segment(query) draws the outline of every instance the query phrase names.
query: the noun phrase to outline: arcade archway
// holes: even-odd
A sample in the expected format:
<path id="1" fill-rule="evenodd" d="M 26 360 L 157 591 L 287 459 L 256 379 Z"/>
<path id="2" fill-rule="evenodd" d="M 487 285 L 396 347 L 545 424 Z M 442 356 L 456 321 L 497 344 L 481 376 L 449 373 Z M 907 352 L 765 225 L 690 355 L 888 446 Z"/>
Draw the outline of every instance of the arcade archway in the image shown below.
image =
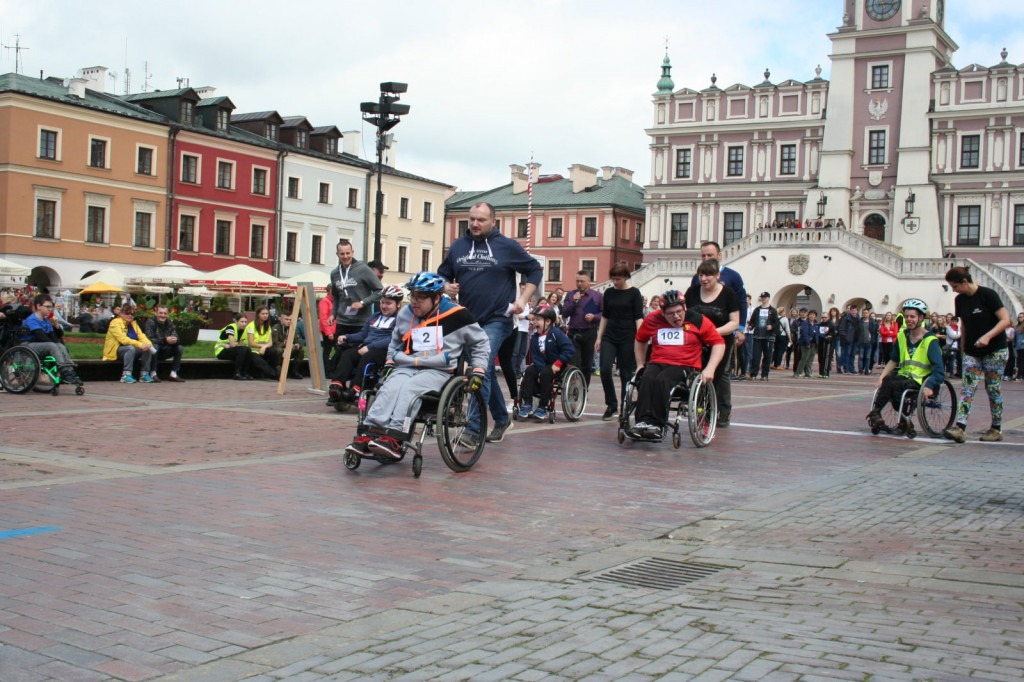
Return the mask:
<path id="1" fill-rule="evenodd" d="M 885 232 L 886 222 L 884 217 L 877 213 L 872 213 L 865 218 L 864 223 L 864 236 L 881 241 L 885 241 Z"/>

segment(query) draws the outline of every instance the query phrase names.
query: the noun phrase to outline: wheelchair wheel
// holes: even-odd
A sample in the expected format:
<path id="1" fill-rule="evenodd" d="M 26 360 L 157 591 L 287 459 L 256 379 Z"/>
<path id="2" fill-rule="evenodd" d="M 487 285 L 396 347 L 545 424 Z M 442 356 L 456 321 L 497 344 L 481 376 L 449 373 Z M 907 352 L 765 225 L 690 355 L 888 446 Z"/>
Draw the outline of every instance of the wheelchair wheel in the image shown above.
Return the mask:
<path id="1" fill-rule="evenodd" d="M 412 467 L 413 473 L 415 478 L 419 478 L 422 472 L 423 460 L 422 455 L 416 454 L 413 458 Z"/>
<path id="2" fill-rule="evenodd" d="M 561 403 L 562 411 L 568 421 L 574 422 L 579 420 L 585 410 L 587 401 L 587 388 L 584 373 L 577 367 L 570 365 L 561 379 Z"/>
<path id="3" fill-rule="evenodd" d="M 0 383 L 7 392 L 14 394 L 23 394 L 33 389 L 38 381 L 41 371 L 41 362 L 39 356 L 31 349 L 25 346 L 14 346 L 0 356 Z"/>
<path id="4" fill-rule="evenodd" d="M 687 416 L 690 436 L 696 447 L 701 448 L 707 446 L 713 439 L 716 427 L 718 414 L 717 397 L 714 387 L 711 383 L 707 383 L 698 375 L 692 380 L 689 393 Z"/>
<path id="5" fill-rule="evenodd" d="M 85 394 L 85 390 L 83 385 L 77 385 L 75 389 L 75 395 L 77 396 L 81 396 Z"/>
<path id="6" fill-rule="evenodd" d="M 638 393 L 639 377 L 635 376 L 627 383 L 620 407 L 619 416 L 619 424 L 617 432 L 618 443 L 623 444 L 626 440 L 629 432 L 635 424 L 636 401 Z M 628 440 L 632 441 L 632 437 Z"/>
<path id="7" fill-rule="evenodd" d="M 952 426 L 955 419 L 958 399 L 951 383 L 947 380 L 940 385 L 935 395 L 926 400 L 918 400 L 917 409 L 918 422 L 928 435 L 935 438 L 941 438 L 944 431 Z"/>
<path id="8" fill-rule="evenodd" d="M 351 452 L 346 452 L 343 459 L 346 469 L 354 471 L 354 470 L 358 469 L 361 463 L 361 457 Z"/>
<path id="9" fill-rule="evenodd" d="M 464 377 L 454 377 L 445 384 L 438 401 L 435 430 L 438 446 L 443 459 L 448 467 L 455 472 L 466 472 L 476 463 L 484 449 L 487 430 L 487 417 L 486 408 L 480 391 L 471 392 L 467 391 L 468 378 Z M 460 437 L 467 431 L 471 403 L 474 404 L 480 421 L 480 434 L 475 448 L 467 448 L 459 443 Z"/>

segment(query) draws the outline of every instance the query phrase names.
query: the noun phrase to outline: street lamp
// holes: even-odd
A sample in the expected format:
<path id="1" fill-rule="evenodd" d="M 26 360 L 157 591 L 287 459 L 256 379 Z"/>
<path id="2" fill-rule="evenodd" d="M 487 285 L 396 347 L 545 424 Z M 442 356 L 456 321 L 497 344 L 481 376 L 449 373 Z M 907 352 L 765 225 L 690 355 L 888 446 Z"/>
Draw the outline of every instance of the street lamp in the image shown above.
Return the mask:
<path id="1" fill-rule="evenodd" d="M 912 190 L 908 195 L 905 204 L 906 216 L 911 217 L 914 212 L 916 197 Z"/>
<path id="2" fill-rule="evenodd" d="M 381 251 L 381 219 L 383 208 L 382 177 L 382 163 L 383 151 L 391 145 L 392 136 L 386 133 L 400 122 L 399 117 L 408 113 L 411 106 L 397 103 L 400 99 L 399 95 L 406 92 L 408 87 L 407 83 L 391 82 L 382 82 L 380 86 L 380 96 L 377 102 L 361 102 L 360 109 L 364 120 L 377 128 L 377 186 L 375 206 L 374 259 L 379 260 Z"/>
<path id="3" fill-rule="evenodd" d="M 827 197 L 822 193 L 820 193 L 820 197 L 817 203 L 817 217 L 820 219 L 824 217 L 826 210 L 827 201 Z"/>

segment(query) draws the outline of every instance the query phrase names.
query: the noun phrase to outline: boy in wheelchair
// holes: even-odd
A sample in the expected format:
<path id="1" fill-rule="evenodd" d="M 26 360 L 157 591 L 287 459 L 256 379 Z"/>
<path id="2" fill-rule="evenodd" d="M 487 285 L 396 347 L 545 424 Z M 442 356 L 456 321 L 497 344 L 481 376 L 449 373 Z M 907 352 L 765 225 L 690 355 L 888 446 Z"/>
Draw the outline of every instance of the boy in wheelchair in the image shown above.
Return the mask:
<path id="1" fill-rule="evenodd" d="M 566 334 L 555 326 L 557 315 L 551 306 L 542 306 L 530 314 L 531 325 L 535 333 L 530 340 L 530 350 L 531 364 L 525 369 L 519 393 L 521 404 L 518 415 L 521 420 L 532 416 L 540 420 L 547 419 L 556 375 L 571 361 L 576 352 L 575 345 Z M 534 409 L 533 402 L 534 397 L 539 397 L 538 406 Z"/>
<path id="2" fill-rule="evenodd" d="M 699 371 L 705 382 L 713 382 L 715 372 L 725 353 L 725 342 L 712 322 L 696 311 L 687 311 L 682 292 L 670 289 L 661 298 L 661 310 L 650 313 L 644 320 L 635 336 L 635 353 L 638 373 L 643 372 L 638 391 L 635 424 L 628 435 L 633 439 L 658 440 L 663 437 L 668 418 L 670 393 L 674 385 L 685 382 L 690 373 Z M 710 354 L 705 367 L 701 369 L 702 348 L 706 345 L 710 346 Z M 648 341 L 652 346 L 650 362 L 647 361 Z"/>
<path id="3" fill-rule="evenodd" d="M 339 351 L 335 354 L 329 376 L 331 383 L 328 390 L 329 397 L 327 404 L 334 407 L 339 411 L 346 411 L 357 399 L 365 386 L 361 386 L 366 368 L 370 363 L 381 367 L 386 359 L 398 311 L 404 298 L 404 292 L 397 285 L 387 285 L 383 290 L 379 304 L 379 312 L 369 318 L 360 333 L 338 336 Z M 349 389 L 345 385 L 347 381 L 351 382 Z M 342 344 L 348 347 L 341 351 Z"/>
<path id="4" fill-rule="evenodd" d="M 344 451 L 362 456 L 371 453 L 396 461 L 402 459 L 412 428 L 405 420 L 413 401 L 426 392 L 439 390 L 454 374 L 465 351 L 472 372 L 468 387 L 470 391 L 480 390 L 484 382 L 489 350 L 488 337 L 467 309 L 454 303 L 442 293 L 447 280 L 435 273 L 421 272 L 414 275 L 405 286 L 410 292 L 410 304 L 398 313 L 389 347 L 381 386 L 355 439 Z M 404 441 L 393 436 L 398 433 L 407 434 Z"/>
<path id="5" fill-rule="evenodd" d="M 921 299 L 908 299 L 902 309 L 906 326 L 898 332 L 892 352 L 877 382 L 874 403 L 866 418 L 872 429 L 889 431 L 881 414 L 881 410 L 888 401 L 899 413 L 901 409 L 901 400 L 905 391 L 920 389 L 923 398 L 928 398 L 935 394 L 945 379 L 945 373 L 941 347 L 935 334 L 923 326 L 923 322 L 928 316 L 928 306 Z M 914 434 L 914 428 L 909 418 L 901 413 L 899 427 L 909 435 Z"/>
<path id="6" fill-rule="evenodd" d="M 79 386 L 84 384 L 75 372 L 74 364 L 62 339 L 63 331 L 61 327 L 53 325 L 50 320 L 54 307 L 53 299 L 47 294 L 38 294 L 33 300 L 33 312 L 22 322 L 20 342 L 31 349 L 42 359 L 48 356 L 53 357 L 57 366 L 61 382 Z"/>

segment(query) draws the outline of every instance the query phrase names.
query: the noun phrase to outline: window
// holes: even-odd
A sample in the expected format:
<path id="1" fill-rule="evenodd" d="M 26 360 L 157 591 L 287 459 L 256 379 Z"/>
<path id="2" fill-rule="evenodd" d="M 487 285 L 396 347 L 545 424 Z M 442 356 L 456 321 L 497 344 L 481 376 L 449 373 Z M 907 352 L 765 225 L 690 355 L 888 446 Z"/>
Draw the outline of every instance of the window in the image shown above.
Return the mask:
<path id="1" fill-rule="evenodd" d="M 1019 160 L 1019 165 L 1024 167 L 1024 134 L 1022 134 L 1020 139 Z"/>
<path id="2" fill-rule="evenodd" d="M 53 160 L 57 160 L 58 132 L 53 130 L 45 130 L 40 130 L 39 147 L 39 158 Z"/>
<path id="3" fill-rule="evenodd" d="M 886 131 L 882 130 L 869 131 L 869 144 L 868 165 L 878 165 L 885 164 L 886 160 Z"/>
<path id="4" fill-rule="evenodd" d="M 143 175 L 154 175 L 153 169 L 154 149 L 149 147 L 143 147 L 139 146 L 137 153 L 137 173 Z"/>
<path id="5" fill-rule="evenodd" d="M 584 220 L 584 237 L 597 237 L 597 217 L 586 217 Z"/>
<path id="6" fill-rule="evenodd" d="M 144 212 L 135 212 L 134 246 L 140 248 L 152 248 L 151 237 L 152 214 Z"/>
<path id="7" fill-rule="evenodd" d="M 431 264 L 431 249 L 421 249 L 421 262 L 420 271 L 432 271 Z"/>
<path id="8" fill-rule="evenodd" d="M 327 154 L 332 156 L 337 154 L 337 140 L 333 139 L 327 139 L 325 147 L 326 153 Z"/>
<path id="9" fill-rule="evenodd" d="M 298 199 L 300 195 L 300 180 L 296 177 L 288 177 L 287 194 L 287 198 Z"/>
<path id="10" fill-rule="evenodd" d="M 563 238 L 563 218 L 552 218 L 550 222 L 550 238 Z"/>
<path id="11" fill-rule="evenodd" d="M 231 241 L 231 222 L 227 220 L 217 220 L 215 224 L 215 232 L 214 255 L 230 255 Z"/>
<path id="12" fill-rule="evenodd" d="M 780 146 L 780 160 L 779 175 L 792 175 L 796 173 L 796 144 L 788 144 Z"/>
<path id="13" fill-rule="evenodd" d="M 796 219 L 796 211 L 778 211 L 775 215 L 775 220 L 781 227 L 785 222 L 786 220 L 795 221 Z M 810 227 L 809 225 L 804 227 Z"/>
<path id="14" fill-rule="evenodd" d="M 670 248 L 681 249 L 687 248 L 688 244 L 688 236 L 689 214 L 673 213 L 671 216 L 671 244 Z"/>
<path id="15" fill-rule="evenodd" d="M 199 176 L 198 172 L 199 162 L 199 157 L 186 154 L 182 156 L 182 164 L 181 181 L 186 183 L 197 184 Z"/>
<path id="16" fill-rule="evenodd" d="M 725 246 L 741 239 L 743 235 L 743 214 L 738 212 L 724 213 L 724 225 L 723 242 L 722 246 Z"/>
<path id="17" fill-rule="evenodd" d="M 264 257 L 264 247 L 266 226 L 258 224 L 252 224 L 250 232 L 250 258 L 256 259 L 260 259 Z"/>
<path id="18" fill-rule="evenodd" d="M 423 206 L 423 221 L 428 223 L 432 222 L 432 202 L 428 201 L 424 201 Z"/>
<path id="19" fill-rule="evenodd" d="M 226 161 L 218 161 L 217 180 L 217 187 L 223 189 L 233 189 L 233 172 L 234 164 Z"/>
<path id="20" fill-rule="evenodd" d="M 398 272 L 407 272 L 407 266 L 408 246 L 404 245 L 399 245 L 398 250 Z"/>
<path id="21" fill-rule="evenodd" d="M 595 279 L 596 261 L 592 259 L 585 259 L 581 261 L 580 271 L 586 272 L 592 281 Z"/>
<path id="22" fill-rule="evenodd" d="M 278 125 L 271 123 L 267 123 L 266 128 L 266 136 L 268 139 L 276 141 L 278 138 Z"/>
<path id="23" fill-rule="evenodd" d="M 53 200 L 37 199 L 36 206 L 36 224 L 34 236 L 40 238 L 54 239 L 56 235 L 56 226 L 57 202 Z"/>
<path id="24" fill-rule="evenodd" d="M 310 264 L 319 265 L 323 264 L 323 235 L 312 235 L 312 243 L 311 247 Z"/>
<path id="25" fill-rule="evenodd" d="M 727 176 L 743 176 L 744 149 L 741 147 L 728 147 Z"/>
<path id="26" fill-rule="evenodd" d="M 307 148 L 308 144 L 308 133 L 304 131 L 297 131 L 296 138 L 296 146 L 300 148 Z"/>
<path id="27" fill-rule="evenodd" d="M 90 138 L 90 158 L 89 165 L 98 168 L 106 168 L 107 141 L 102 139 Z"/>
<path id="28" fill-rule="evenodd" d="M 630 239 L 629 225 L 629 221 L 624 218 L 621 222 L 620 237 L 621 241 L 628 243 Z"/>
<path id="29" fill-rule="evenodd" d="M 1024 245 L 1024 205 L 1015 205 L 1014 210 L 1013 243 L 1015 245 Z"/>
<path id="30" fill-rule="evenodd" d="M 964 135 L 961 139 L 961 155 L 960 164 L 961 168 L 978 168 L 980 164 L 980 135 Z"/>
<path id="31" fill-rule="evenodd" d="M 958 228 L 957 241 L 958 245 L 969 246 L 976 246 L 980 244 L 980 226 L 981 206 L 960 206 L 958 212 L 957 230 Z"/>
<path id="32" fill-rule="evenodd" d="M 676 164 L 676 178 L 689 178 L 691 174 L 691 167 L 692 149 L 677 149 Z"/>
<path id="33" fill-rule="evenodd" d="M 104 207 L 96 206 L 88 206 L 87 213 L 87 221 L 86 242 L 99 244 L 105 242 L 105 232 L 106 210 Z"/>
<path id="34" fill-rule="evenodd" d="M 229 118 L 229 112 L 227 109 L 219 108 L 216 115 L 216 129 L 221 132 L 228 130 Z"/>
<path id="35" fill-rule="evenodd" d="M 463 236 L 468 229 L 468 224 L 469 226 L 468 220 L 458 220 L 457 226 L 458 232 L 456 236 L 457 238 Z"/>
<path id="36" fill-rule="evenodd" d="M 187 100 L 182 100 L 179 107 L 179 122 L 184 125 L 192 125 L 194 118 L 194 102 Z"/>
<path id="37" fill-rule="evenodd" d="M 635 222 L 635 235 L 634 240 L 636 244 L 643 244 L 644 240 L 644 226 L 642 222 Z"/>
<path id="38" fill-rule="evenodd" d="M 291 262 L 297 262 L 298 233 L 294 232 L 286 232 L 285 247 L 285 260 Z"/>
<path id="39" fill-rule="evenodd" d="M 400 205 L 399 218 L 405 219 L 409 219 L 409 198 L 405 197 L 400 197 Z"/>
<path id="40" fill-rule="evenodd" d="M 256 195 L 267 195 L 267 180 L 268 174 L 266 169 L 258 168 L 253 168 L 252 189 L 252 193 Z"/>
<path id="41" fill-rule="evenodd" d="M 178 251 L 195 252 L 195 216 L 189 215 L 180 215 L 179 222 Z"/>
<path id="42" fill-rule="evenodd" d="M 889 65 L 875 65 L 871 67 L 871 87 L 874 89 L 882 89 L 889 88 Z"/>
<path id="43" fill-rule="evenodd" d="M 348 188 L 348 208 L 357 209 L 359 201 L 359 190 L 356 188 Z"/>
<path id="44" fill-rule="evenodd" d="M 548 260 L 547 276 L 546 279 L 550 282 L 561 282 L 561 260 Z"/>
<path id="45" fill-rule="evenodd" d="M 330 183 L 325 183 L 321 182 L 319 185 L 319 203 L 324 204 L 331 204 L 331 187 Z"/>
<path id="46" fill-rule="evenodd" d="M 528 238 L 529 234 L 529 223 L 528 219 L 521 218 L 517 220 L 517 238 L 522 239 Z"/>

